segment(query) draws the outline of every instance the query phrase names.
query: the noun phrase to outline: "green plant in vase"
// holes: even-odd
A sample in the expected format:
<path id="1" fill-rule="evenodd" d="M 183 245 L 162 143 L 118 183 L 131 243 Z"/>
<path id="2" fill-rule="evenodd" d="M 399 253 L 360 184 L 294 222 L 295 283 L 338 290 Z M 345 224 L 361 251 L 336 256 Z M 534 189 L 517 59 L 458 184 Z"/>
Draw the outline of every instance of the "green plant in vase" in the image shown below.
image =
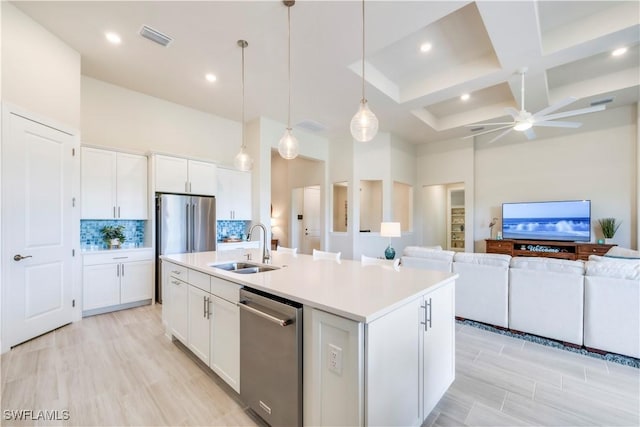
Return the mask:
<path id="1" fill-rule="evenodd" d="M 605 239 L 609 239 L 613 238 L 621 223 L 618 223 L 615 218 L 602 218 L 598 220 L 598 221 Z"/>
<path id="2" fill-rule="evenodd" d="M 107 225 L 99 229 L 103 236 L 103 239 L 108 246 L 112 248 L 120 246 L 126 239 L 124 233 L 125 226 L 121 225 L 116 226 L 114 225 Z"/>

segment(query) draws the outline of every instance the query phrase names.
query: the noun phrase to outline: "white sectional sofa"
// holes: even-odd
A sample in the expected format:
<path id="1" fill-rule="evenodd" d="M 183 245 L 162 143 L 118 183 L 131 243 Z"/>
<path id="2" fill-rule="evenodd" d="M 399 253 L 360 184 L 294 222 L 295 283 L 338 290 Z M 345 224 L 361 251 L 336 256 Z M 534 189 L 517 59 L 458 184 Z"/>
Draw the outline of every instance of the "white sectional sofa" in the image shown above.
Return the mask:
<path id="1" fill-rule="evenodd" d="M 455 307 L 456 316 L 502 327 L 508 329 L 508 277 L 511 255 L 475 253 L 455 253 L 452 271 L 459 274 L 459 278 L 456 280 Z"/>
<path id="2" fill-rule="evenodd" d="M 423 247 L 417 246 L 408 246 L 403 249 L 402 263 L 403 267 L 414 268 L 441 271 L 451 272 L 453 260 L 455 253 L 454 251 L 443 250 L 440 246 Z"/>
<path id="3" fill-rule="evenodd" d="M 612 248 L 605 257 L 591 255 L 588 262 L 563 260 L 541 257 L 511 257 L 507 255 L 442 251 L 440 247 L 424 247 L 410 246 L 403 250 L 402 267 L 450 271 L 460 275 L 456 281 L 456 316 L 513 330 L 550 338 L 595 350 L 640 358 L 640 252 L 616 247 Z"/>
<path id="4" fill-rule="evenodd" d="M 626 261 L 592 256 L 586 264 L 585 288 L 584 343 L 585 347 L 607 351 L 640 358 L 640 260 L 632 261 Z"/>
<path id="5" fill-rule="evenodd" d="M 584 286 L 584 262 L 540 257 L 515 257 L 511 260 L 509 272 L 509 328 L 582 346 L 583 342 Z"/>

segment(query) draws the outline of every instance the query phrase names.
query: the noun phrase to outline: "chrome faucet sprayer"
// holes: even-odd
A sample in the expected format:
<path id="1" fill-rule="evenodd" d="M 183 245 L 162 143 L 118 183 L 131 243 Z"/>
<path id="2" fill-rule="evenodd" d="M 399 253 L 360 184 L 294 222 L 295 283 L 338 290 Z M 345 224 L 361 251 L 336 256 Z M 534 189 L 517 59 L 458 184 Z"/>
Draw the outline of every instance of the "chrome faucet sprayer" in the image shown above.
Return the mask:
<path id="1" fill-rule="evenodd" d="M 249 240 L 251 240 L 251 236 L 253 231 L 256 227 L 260 227 L 262 229 L 263 233 L 263 249 L 262 262 L 267 265 L 270 261 L 270 256 L 269 251 L 267 247 L 267 231 L 265 226 L 261 223 L 257 223 L 252 226 L 249 231 L 247 238 Z"/>

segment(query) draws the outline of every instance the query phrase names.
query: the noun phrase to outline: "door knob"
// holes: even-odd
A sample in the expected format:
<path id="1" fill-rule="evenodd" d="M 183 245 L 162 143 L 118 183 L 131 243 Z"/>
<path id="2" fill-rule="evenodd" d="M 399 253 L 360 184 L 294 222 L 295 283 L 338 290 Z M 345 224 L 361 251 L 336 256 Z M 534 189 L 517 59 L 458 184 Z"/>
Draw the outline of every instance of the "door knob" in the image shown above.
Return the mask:
<path id="1" fill-rule="evenodd" d="M 21 261 L 23 259 L 29 258 L 33 257 L 31 255 L 27 256 L 23 256 L 19 254 L 17 254 L 12 258 L 16 261 Z"/>

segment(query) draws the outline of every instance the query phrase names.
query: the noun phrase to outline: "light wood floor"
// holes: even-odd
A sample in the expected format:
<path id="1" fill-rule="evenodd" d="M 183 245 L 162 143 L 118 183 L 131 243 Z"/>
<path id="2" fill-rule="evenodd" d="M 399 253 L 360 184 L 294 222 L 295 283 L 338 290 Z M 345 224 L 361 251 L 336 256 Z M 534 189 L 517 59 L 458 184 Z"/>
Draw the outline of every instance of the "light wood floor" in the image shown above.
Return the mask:
<path id="1" fill-rule="evenodd" d="M 179 347 L 164 337 L 160 319 L 160 306 L 148 306 L 87 318 L 24 344 L 1 357 L 2 425 L 142 425 L 147 426 L 176 425 L 255 426 L 256 422 L 228 387 L 191 358 Z M 456 381 L 426 421 L 425 426 L 495 426 L 540 425 L 545 426 L 640 425 L 640 370 L 496 334 L 464 325 L 457 325 L 456 348 Z M 69 410 L 69 421 L 8 422 L 5 410 Z"/>

